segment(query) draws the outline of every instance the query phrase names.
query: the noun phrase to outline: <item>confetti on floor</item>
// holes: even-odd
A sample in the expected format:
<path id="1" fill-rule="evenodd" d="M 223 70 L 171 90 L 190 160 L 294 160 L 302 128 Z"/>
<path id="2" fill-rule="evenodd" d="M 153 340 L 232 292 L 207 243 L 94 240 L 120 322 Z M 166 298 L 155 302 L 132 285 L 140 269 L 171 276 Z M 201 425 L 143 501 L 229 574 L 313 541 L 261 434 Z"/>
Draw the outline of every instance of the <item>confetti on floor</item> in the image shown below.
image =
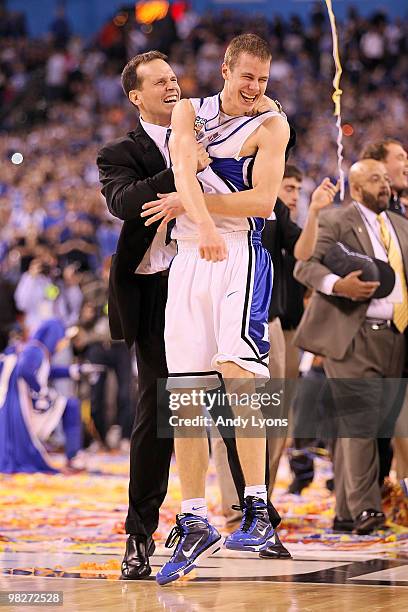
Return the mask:
<path id="1" fill-rule="evenodd" d="M 92 456 L 93 465 L 88 473 L 72 475 L 19 474 L 13 475 L 0 475 L 0 553 L 77 553 L 89 555 L 112 555 L 112 559 L 105 563 L 79 562 L 68 571 L 57 566 L 49 568 L 37 567 L 15 570 L 30 575 L 58 575 L 58 572 L 73 576 L 104 577 L 117 580 L 126 537 L 123 525 L 127 510 L 128 456 L 119 454 L 109 453 Z M 334 514 L 334 497 L 326 488 L 325 483 L 331 476 L 330 462 L 326 459 L 316 458 L 316 480 L 299 496 L 286 494 L 290 478 L 287 459 L 281 461 L 273 502 L 283 517 L 280 532 L 281 538 L 295 556 L 297 551 L 366 551 L 383 554 L 408 556 L 408 540 L 407 503 L 397 486 L 389 483 L 384 502 L 388 520 L 386 529 L 370 536 L 331 533 L 331 526 Z M 155 535 L 156 541 L 162 544 L 173 524 L 175 515 L 179 509 L 180 497 L 175 468 L 172 464 L 168 493 L 161 512 L 159 529 Z M 224 520 L 220 513 L 220 495 L 213 466 L 211 464 L 208 477 L 207 494 L 210 520 L 223 531 Z M 2 573 L 15 572 L 9 568 Z"/>

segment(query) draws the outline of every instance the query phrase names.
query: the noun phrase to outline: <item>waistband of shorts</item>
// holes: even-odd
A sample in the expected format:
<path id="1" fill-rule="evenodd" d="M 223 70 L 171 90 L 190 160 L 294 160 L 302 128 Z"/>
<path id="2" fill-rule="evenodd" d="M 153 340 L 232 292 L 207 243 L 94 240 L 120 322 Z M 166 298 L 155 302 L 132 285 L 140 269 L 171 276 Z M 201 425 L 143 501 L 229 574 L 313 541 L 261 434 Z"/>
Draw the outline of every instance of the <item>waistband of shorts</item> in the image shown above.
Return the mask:
<path id="1" fill-rule="evenodd" d="M 227 244 L 248 244 L 248 240 L 253 245 L 261 244 L 261 231 L 244 230 L 242 231 L 238 231 L 221 234 Z M 181 239 L 176 239 L 178 251 L 183 250 L 195 250 L 198 246 L 198 238 L 194 237 L 195 238 Z"/>

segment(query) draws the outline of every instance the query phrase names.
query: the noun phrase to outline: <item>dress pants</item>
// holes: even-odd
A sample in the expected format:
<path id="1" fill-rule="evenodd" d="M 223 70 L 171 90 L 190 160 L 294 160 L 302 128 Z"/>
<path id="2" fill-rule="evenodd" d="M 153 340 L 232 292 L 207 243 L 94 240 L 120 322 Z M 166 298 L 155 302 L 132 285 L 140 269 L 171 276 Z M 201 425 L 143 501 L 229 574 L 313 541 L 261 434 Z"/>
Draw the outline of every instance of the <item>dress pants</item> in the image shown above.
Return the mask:
<path id="1" fill-rule="evenodd" d="M 129 507 L 125 525 L 126 533 L 150 536 L 156 531 L 159 520 L 159 510 L 166 496 L 173 443 L 172 438 L 158 438 L 157 432 L 158 412 L 157 389 L 157 379 L 167 377 L 167 371 L 163 333 L 164 327 L 164 314 L 167 295 L 167 278 L 159 274 L 145 276 L 140 280 L 141 298 L 140 332 L 135 344 L 138 373 L 138 400 L 130 447 Z"/>
<path id="2" fill-rule="evenodd" d="M 343 520 L 355 520 L 362 511 L 369 509 L 381 510 L 381 498 L 378 480 L 379 474 L 378 450 L 376 438 L 381 437 L 384 421 L 388 421 L 399 390 L 397 384 L 387 385 L 386 378 L 397 379 L 401 376 L 404 359 L 405 337 L 392 328 L 373 330 L 366 321 L 355 336 L 344 358 L 340 360 L 325 358 L 324 367 L 328 379 L 342 379 L 329 381 L 333 400 L 333 417 L 337 431 L 334 454 L 334 474 L 336 501 L 336 515 Z M 388 422 L 388 430 L 393 425 Z M 391 418 L 396 420 L 398 413 Z"/>

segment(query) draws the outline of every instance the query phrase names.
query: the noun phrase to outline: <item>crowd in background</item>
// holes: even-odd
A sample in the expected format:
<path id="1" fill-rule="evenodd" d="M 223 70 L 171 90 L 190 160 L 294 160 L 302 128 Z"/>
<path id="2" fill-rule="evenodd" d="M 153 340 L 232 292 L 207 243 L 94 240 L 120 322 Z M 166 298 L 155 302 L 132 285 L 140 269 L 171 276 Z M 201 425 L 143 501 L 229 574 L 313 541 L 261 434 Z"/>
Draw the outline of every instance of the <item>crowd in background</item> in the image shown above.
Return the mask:
<path id="1" fill-rule="evenodd" d="M 16 319 L 23 312 L 28 332 L 48 316 L 62 316 L 68 325 L 79 324 L 83 332 L 77 341 L 78 353 L 96 345 L 111 350 L 106 322 L 107 272 L 120 230 L 120 223 L 109 214 L 101 194 L 95 161 L 98 148 L 104 143 L 127 132 L 135 125 L 136 113 L 121 91 L 120 72 L 129 58 L 154 47 L 168 54 L 185 97 L 204 96 L 221 89 L 220 67 L 226 44 L 232 36 L 247 30 L 268 39 L 274 52 L 267 94 L 280 101 L 297 134 L 297 145 L 291 159 L 304 173 L 304 201 L 323 176 L 337 177 L 336 136 L 332 97 L 333 62 L 331 33 L 324 6 L 317 2 L 307 23 L 297 17 L 264 19 L 230 12 L 200 16 L 189 10 L 175 23 L 170 15 L 151 26 L 138 24 L 128 16 L 111 20 L 88 42 L 78 37 L 61 9 L 54 17 L 47 36 L 39 39 L 30 38 L 23 14 L 11 13 L 0 7 L 0 154 L 2 171 L 0 177 L 0 276 L 4 298 L 0 311 L 1 350 Z M 345 170 L 356 160 L 364 143 L 389 137 L 407 141 L 406 113 L 408 54 L 408 25 L 379 13 L 365 19 L 355 9 L 338 25 L 343 73 L 341 84 Z M 102 440 L 107 432 L 104 423 L 100 430 Z"/>

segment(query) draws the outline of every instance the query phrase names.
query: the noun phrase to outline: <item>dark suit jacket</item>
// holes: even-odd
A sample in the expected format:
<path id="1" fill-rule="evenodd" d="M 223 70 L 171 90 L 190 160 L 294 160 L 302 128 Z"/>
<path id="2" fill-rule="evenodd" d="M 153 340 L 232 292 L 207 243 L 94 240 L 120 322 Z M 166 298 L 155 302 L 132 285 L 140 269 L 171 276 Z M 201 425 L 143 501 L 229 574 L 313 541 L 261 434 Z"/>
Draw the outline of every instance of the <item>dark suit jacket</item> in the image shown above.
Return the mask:
<path id="1" fill-rule="evenodd" d="M 373 257 L 374 253 L 370 238 L 360 214 L 352 203 L 344 208 L 335 208 L 321 213 L 319 217 L 319 232 L 316 248 L 313 256 L 308 262 L 298 262 L 295 267 L 295 278 L 315 291 L 301 321 L 293 342 L 302 349 L 337 360 L 343 359 L 350 344 L 366 318 L 369 301 L 356 302 L 340 297 L 328 296 L 318 292 L 323 278 L 331 271 L 321 263 L 325 252 L 337 241 L 344 242 L 355 250 Z M 406 219 L 392 212 L 387 212 L 398 239 L 404 265 L 406 278 L 408 279 L 408 223 Z"/>
<path id="2" fill-rule="evenodd" d="M 303 297 L 305 290 L 303 286 L 293 279 L 293 269 L 295 260 L 293 256 L 295 245 L 302 231 L 300 227 L 291 220 L 288 207 L 278 198 L 274 208 L 276 220 L 266 220 L 265 228 L 262 234 L 262 243 L 271 255 L 274 273 L 273 288 L 269 313 L 269 321 L 273 320 L 278 315 L 282 321 L 287 323 L 283 328 L 292 328 L 297 326 L 303 313 Z"/>
<path id="3" fill-rule="evenodd" d="M 165 161 L 157 147 L 138 122 L 136 129 L 124 137 L 107 144 L 98 153 L 97 162 L 103 194 L 111 213 L 124 221 L 119 239 L 116 253 L 112 259 L 110 275 L 108 312 L 112 339 L 124 339 L 130 347 L 137 337 L 145 317 L 149 316 L 141 306 L 142 293 L 154 289 L 154 284 L 160 280 L 154 274 L 147 284 L 146 277 L 134 273 L 155 236 L 157 224 L 146 227 L 140 215 L 144 203 L 157 199 L 157 193 L 166 193 L 175 191 L 174 177 L 172 169 L 166 169 Z"/>

